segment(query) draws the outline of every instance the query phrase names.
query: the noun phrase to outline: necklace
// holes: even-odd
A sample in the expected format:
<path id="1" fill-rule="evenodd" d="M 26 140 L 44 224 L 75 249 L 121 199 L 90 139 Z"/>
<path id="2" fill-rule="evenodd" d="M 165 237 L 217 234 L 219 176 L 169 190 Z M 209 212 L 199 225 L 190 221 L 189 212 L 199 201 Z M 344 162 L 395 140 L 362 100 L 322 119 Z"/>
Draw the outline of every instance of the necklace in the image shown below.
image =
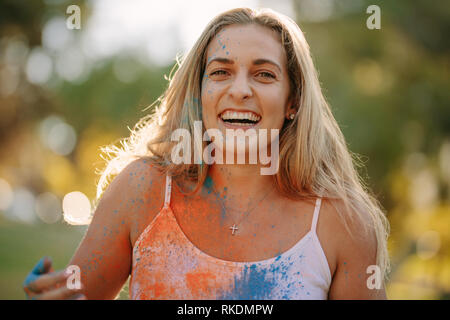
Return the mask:
<path id="1" fill-rule="evenodd" d="M 249 210 L 245 211 L 244 212 L 242 219 L 241 219 L 236 226 L 235 222 L 229 229 L 232 229 L 231 234 L 234 235 L 236 230 L 238 230 L 238 229 L 237 225 L 239 225 L 243 220 L 246 216 L 247 216 L 266 198 L 271 191 L 270 189 L 257 203 L 254 207 Z M 215 194 L 217 199 L 219 200 L 220 204 L 224 211 L 225 212 L 227 211 L 219 194 L 215 189 L 213 185 L 212 188 Z M 234 209 L 233 209 L 231 210 L 238 211 Z"/>

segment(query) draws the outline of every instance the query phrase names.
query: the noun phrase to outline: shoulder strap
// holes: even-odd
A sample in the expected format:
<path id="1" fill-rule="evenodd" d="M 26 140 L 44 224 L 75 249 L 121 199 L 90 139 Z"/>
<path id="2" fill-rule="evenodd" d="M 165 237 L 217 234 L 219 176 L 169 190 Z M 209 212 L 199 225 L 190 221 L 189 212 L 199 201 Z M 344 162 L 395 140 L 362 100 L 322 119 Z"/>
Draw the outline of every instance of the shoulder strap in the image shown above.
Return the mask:
<path id="1" fill-rule="evenodd" d="M 320 197 L 319 196 L 316 200 L 315 208 L 312 223 L 311 230 L 315 232 L 316 232 L 317 223 L 321 206 L 321 202 L 322 198 Z"/>
<path id="2" fill-rule="evenodd" d="M 172 180 L 170 175 L 167 174 L 166 179 L 165 197 L 164 206 L 165 208 L 169 207 L 170 203 L 171 193 L 171 184 Z"/>

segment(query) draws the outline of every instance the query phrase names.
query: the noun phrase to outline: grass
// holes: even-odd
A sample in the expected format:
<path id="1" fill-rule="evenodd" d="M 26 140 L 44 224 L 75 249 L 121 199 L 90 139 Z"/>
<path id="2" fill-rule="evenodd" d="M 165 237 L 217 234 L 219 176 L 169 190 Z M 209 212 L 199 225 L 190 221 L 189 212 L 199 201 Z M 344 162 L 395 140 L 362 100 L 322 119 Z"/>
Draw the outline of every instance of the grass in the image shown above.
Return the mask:
<path id="1" fill-rule="evenodd" d="M 86 226 L 71 226 L 62 221 L 52 224 L 37 223 L 32 225 L 7 220 L 0 214 L 0 299 L 4 300 L 15 299 L 26 299 L 22 289 L 22 283 L 27 275 L 38 261 L 44 256 L 48 256 L 52 258 L 54 270 L 59 270 L 64 268 L 70 260 L 77 248 L 86 230 Z M 128 281 L 120 293 L 119 299 L 128 299 Z"/>

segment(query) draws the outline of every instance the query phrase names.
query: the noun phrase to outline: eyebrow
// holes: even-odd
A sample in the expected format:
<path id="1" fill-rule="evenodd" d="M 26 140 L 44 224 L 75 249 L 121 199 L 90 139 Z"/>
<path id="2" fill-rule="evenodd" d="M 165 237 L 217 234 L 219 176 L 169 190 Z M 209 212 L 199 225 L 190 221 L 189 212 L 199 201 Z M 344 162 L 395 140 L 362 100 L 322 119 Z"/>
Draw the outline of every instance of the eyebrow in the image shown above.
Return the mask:
<path id="1" fill-rule="evenodd" d="M 214 58 L 210 58 L 206 66 L 206 69 L 212 62 L 216 62 L 215 61 L 220 63 L 229 64 L 234 64 L 234 61 L 227 58 L 216 57 Z"/>
<path id="2" fill-rule="evenodd" d="M 280 72 L 282 72 L 281 67 L 275 62 L 271 60 L 267 59 L 257 59 L 253 61 L 253 64 L 256 65 L 267 64 L 265 63 L 270 64 L 271 64 L 278 68 Z"/>
<path id="3" fill-rule="evenodd" d="M 253 64 L 256 65 L 269 64 L 273 65 L 278 68 L 280 72 L 282 72 L 281 68 L 277 63 L 273 61 L 268 59 L 264 59 L 260 58 L 260 59 L 253 60 Z M 206 68 L 213 62 L 215 61 L 220 63 L 229 64 L 231 65 L 234 64 L 234 61 L 227 58 L 217 57 L 210 59 L 206 66 Z"/>

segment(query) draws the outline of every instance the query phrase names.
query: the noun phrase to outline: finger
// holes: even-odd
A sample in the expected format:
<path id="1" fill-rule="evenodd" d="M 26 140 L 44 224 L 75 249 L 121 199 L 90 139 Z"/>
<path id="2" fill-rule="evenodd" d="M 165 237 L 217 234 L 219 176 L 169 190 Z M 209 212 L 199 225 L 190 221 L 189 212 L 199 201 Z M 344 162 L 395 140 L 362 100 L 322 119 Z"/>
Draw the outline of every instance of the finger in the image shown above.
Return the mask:
<path id="1" fill-rule="evenodd" d="M 27 300 L 28 299 L 34 299 L 34 298 L 37 294 L 37 293 L 31 290 L 27 287 L 23 287 L 23 288 L 25 292 Z"/>
<path id="2" fill-rule="evenodd" d="M 39 293 L 42 291 L 47 290 L 53 286 L 57 285 L 58 283 L 62 283 L 64 284 L 70 274 L 66 273 L 64 269 L 61 271 L 55 272 L 42 275 L 37 277 L 34 281 L 29 283 L 26 287 L 27 288 L 31 291 L 36 292 L 34 293 Z"/>
<path id="3" fill-rule="evenodd" d="M 25 280 L 23 284 L 23 288 L 28 297 L 31 293 L 37 289 L 33 288 L 34 281 L 36 281 L 39 277 L 40 276 L 33 273 L 29 273 Z"/>
<path id="4" fill-rule="evenodd" d="M 43 274 L 49 272 L 50 269 L 52 264 L 52 261 L 50 257 L 45 256 L 40 259 L 40 260 L 35 266 L 31 272 L 38 275 Z"/>
<path id="5" fill-rule="evenodd" d="M 34 266 L 32 270 L 27 276 L 24 281 L 23 286 L 26 287 L 32 282 L 33 282 L 41 275 L 48 272 L 48 271 L 53 268 L 51 266 L 52 262 L 50 258 L 44 256 L 44 257 L 40 259 L 38 263 Z"/>
<path id="6" fill-rule="evenodd" d="M 56 300 L 67 299 L 81 292 L 82 288 L 78 289 L 70 289 L 66 287 L 62 287 L 57 289 L 49 291 L 48 291 L 39 295 L 38 299 L 41 300 Z"/>

